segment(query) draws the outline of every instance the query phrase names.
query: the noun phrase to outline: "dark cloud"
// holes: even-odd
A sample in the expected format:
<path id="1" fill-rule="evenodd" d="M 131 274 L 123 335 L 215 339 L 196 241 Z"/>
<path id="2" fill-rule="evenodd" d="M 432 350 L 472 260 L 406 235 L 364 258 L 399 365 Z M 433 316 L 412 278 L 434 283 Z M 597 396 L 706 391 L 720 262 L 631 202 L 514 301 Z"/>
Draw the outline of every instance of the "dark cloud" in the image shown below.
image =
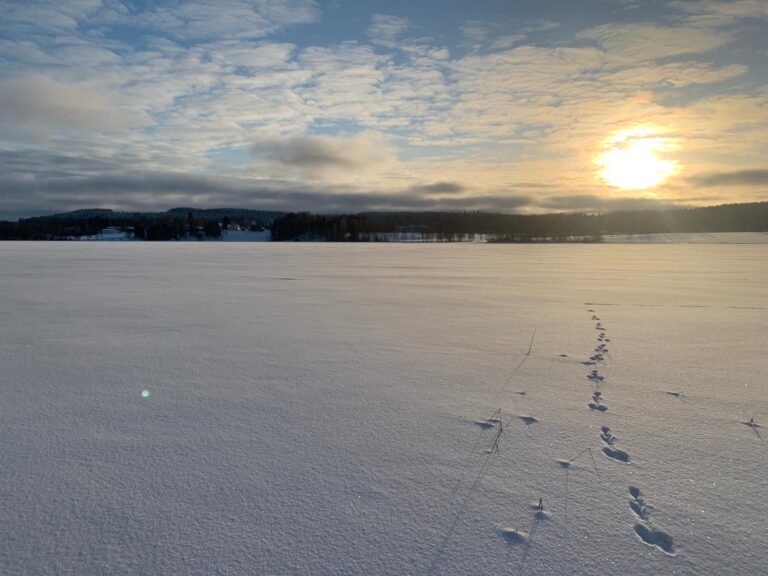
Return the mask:
<path id="1" fill-rule="evenodd" d="M 16 153 L 0 154 L 0 170 L 5 176 L 0 183 L 0 197 L 4 198 L 0 210 L 0 218 L 11 219 L 83 208 L 111 208 L 119 210 L 162 210 L 181 205 L 197 207 L 231 206 L 291 211 L 304 210 L 323 213 L 340 212 L 418 210 L 464 210 L 513 211 L 532 205 L 533 199 L 527 195 L 495 194 L 466 196 L 436 197 L 428 191 L 417 193 L 412 188 L 398 192 L 362 191 L 349 188 L 310 186 L 286 180 L 254 180 L 183 173 L 138 171 L 128 174 L 119 164 L 101 160 L 84 161 L 59 156 Z M 85 168 L 99 172 L 92 175 L 82 175 Z M 33 168 L 47 166 L 45 171 Z M 29 178 L 30 170 L 36 175 Z"/>
<path id="2" fill-rule="evenodd" d="M 280 141 L 276 140 L 259 142 L 252 146 L 251 151 L 256 158 L 261 158 L 287 165 L 309 166 L 328 165 L 348 165 L 353 164 L 350 159 L 341 154 L 339 149 L 322 140 L 300 137 Z"/>
<path id="3" fill-rule="evenodd" d="M 453 182 L 437 182 L 430 184 L 416 185 L 408 189 L 412 192 L 422 194 L 433 194 L 437 195 L 446 194 L 456 194 L 465 191 L 466 189 L 463 185 Z"/>
<path id="4" fill-rule="evenodd" d="M 165 210 L 175 206 L 212 207 L 229 206 L 257 209 L 289 211 L 307 211 L 323 213 L 378 211 L 454 211 L 458 210 L 513 211 L 531 204 L 531 199 L 525 196 L 473 196 L 461 198 L 435 199 L 399 193 L 336 192 L 318 189 L 303 189 L 280 182 L 265 184 L 242 183 L 241 187 L 227 186 L 222 183 L 191 182 L 184 177 L 176 181 L 172 177 L 144 175 L 133 179 L 104 177 L 80 182 L 52 181 L 35 188 L 28 183 L 16 182 L 4 186 L 4 193 L 13 193 L 16 201 L 6 202 L 0 210 L 0 218 L 9 219 L 76 209 L 105 207 L 121 210 L 140 211 Z"/>
<path id="5" fill-rule="evenodd" d="M 119 164 L 110 159 L 92 158 L 51 153 L 41 151 L 15 150 L 0 151 L 0 173 L 5 177 L 16 175 L 28 178 L 32 175 L 36 178 L 41 178 L 103 172 L 107 172 L 120 169 L 124 164 Z M 137 161 L 137 158 L 127 158 L 128 162 Z"/>
<path id="6" fill-rule="evenodd" d="M 382 143 L 379 137 L 369 134 L 362 134 L 354 137 L 302 136 L 260 139 L 251 146 L 251 155 L 257 160 L 275 163 L 286 167 L 314 169 L 319 168 L 358 168 L 385 160 L 389 151 Z"/>
<path id="7" fill-rule="evenodd" d="M 714 173 L 706 174 L 690 178 L 690 182 L 697 187 L 739 186 L 768 186 L 768 169 L 748 169 L 748 170 Z"/>
<path id="8" fill-rule="evenodd" d="M 543 208 L 554 210 L 573 211 L 612 211 L 646 209 L 662 209 L 680 207 L 679 203 L 666 199 L 634 198 L 608 198 L 595 195 L 568 195 L 551 197 L 538 201 L 537 205 Z"/>

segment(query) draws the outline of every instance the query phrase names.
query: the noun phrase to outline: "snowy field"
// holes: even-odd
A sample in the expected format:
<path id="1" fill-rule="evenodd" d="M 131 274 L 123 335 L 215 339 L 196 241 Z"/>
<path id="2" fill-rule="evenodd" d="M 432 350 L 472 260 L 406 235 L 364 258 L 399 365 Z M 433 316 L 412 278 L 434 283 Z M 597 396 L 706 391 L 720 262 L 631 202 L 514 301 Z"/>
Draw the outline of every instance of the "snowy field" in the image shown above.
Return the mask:
<path id="1" fill-rule="evenodd" d="M 460 574 L 731 575 L 764 574 L 768 563 L 768 463 L 768 245 L 588 245 L 165 243 L 5 243 L 0 244 L 0 493 L 0 572 L 4 575 L 407 575 Z"/>
<path id="2" fill-rule="evenodd" d="M 652 234 L 620 235 L 607 235 L 603 237 L 603 242 L 608 243 L 651 244 L 664 244 L 669 243 L 684 244 L 768 244 L 768 232 L 729 232 L 727 233 L 674 233 Z"/>

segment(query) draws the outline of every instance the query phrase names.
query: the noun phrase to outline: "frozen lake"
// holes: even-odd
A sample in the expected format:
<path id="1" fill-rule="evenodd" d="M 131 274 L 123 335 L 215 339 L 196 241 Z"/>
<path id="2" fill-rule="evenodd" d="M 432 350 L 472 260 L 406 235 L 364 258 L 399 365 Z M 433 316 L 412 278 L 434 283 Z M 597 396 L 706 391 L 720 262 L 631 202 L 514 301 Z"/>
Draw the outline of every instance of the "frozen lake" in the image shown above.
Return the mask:
<path id="1" fill-rule="evenodd" d="M 766 569 L 768 395 L 768 245 L 588 245 L 168 243 L 40 243 L 0 243 L 0 495 L 0 571 L 4 574 L 177 574 L 378 575 L 423 574 L 757 574 Z"/>

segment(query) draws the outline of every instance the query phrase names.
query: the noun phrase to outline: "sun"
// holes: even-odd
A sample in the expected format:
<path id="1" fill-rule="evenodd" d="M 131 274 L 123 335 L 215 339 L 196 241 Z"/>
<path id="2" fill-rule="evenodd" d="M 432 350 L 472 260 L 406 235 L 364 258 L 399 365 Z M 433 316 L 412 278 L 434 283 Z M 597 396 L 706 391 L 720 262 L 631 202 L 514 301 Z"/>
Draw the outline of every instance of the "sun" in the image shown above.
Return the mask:
<path id="1" fill-rule="evenodd" d="M 597 157 L 598 176 L 609 185 L 620 188 L 637 190 L 650 188 L 660 184 L 679 171 L 679 165 L 676 161 L 662 158 L 661 155 L 677 148 L 676 142 L 657 127 L 643 126 L 619 131 L 604 141 L 602 153 Z"/>

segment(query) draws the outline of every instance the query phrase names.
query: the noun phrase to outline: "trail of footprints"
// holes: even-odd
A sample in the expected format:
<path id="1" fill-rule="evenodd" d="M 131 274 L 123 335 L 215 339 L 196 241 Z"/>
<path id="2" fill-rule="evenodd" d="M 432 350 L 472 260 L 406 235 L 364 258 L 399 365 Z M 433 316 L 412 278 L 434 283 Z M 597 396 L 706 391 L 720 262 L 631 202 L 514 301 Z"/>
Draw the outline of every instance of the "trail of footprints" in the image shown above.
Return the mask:
<path id="1" fill-rule="evenodd" d="M 593 411 L 602 413 L 607 412 L 608 408 L 604 401 L 601 385 L 604 381 L 605 377 L 601 375 L 598 368 L 592 368 L 586 378 L 594 384 L 594 390 L 588 406 Z M 599 332 L 598 337 L 598 343 L 594 350 L 594 354 L 583 364 L 590 366 L 596 366 L 604 364 L 606 355 L 608 351 L 607 345 L 606 330 L 598 316 L 593 313 L 592 320 L 596 322 L 595 327 Z"/>
<path id="2" fill-rule="evenodd" d="M 654 527 L 651 518 L 652 507 L 647 504 L 639 488 L 630 485 L 629 490 L 631 498 L 629 505 L 637 520 L 634 529 L 635 533 L 645 544 L 655 547 L 669 555 L 675 555 L 675 550 L 673 538 L 665 532 Z M 602 388 L 606 378 L 599 372 L 599 367 L 604 365 L 608 349 L 607 344 L 611 340 L 606 336 L 607 330 L 593 309 L 590 308 L 591 318 L 595 323 L 595 328 L 598 332 L 597 343 L 593 355 L 583 364 L 592 367 L 586 378 L 595 385 L 588 406 L 591 411 L 602 414 L 608 411 Z M 629 453 L 619 447 L 619 439 L 613 434 L 608 426 L 604 425 L 600 427 L 600 438 L 603 444 L 602 452 L 607 457 L 616 462 L 629 464 L 631 459 Z"/>
<path id="3" fill-rule="evenodd" d="M 608 410 L 603 389 L 606 378 L 600 371 L 609 352 L 608 345 L 610 340 L 607 336 L 608 331 L 594 309 L 589 309 L 597 334 L 597 342 L 592 355 L 583 364 L 591 368 L 585 378 L 592 383 L 593 389 L 587 407 L 596 414 L 605 414 Z M 668 555 L 676 555 L 673 537 L 657 528 L 651 520 L 652 507 L 647 503 L 639 488 L 629 485 L 630 500 L 628 505 L 636 520 L 634 531 L 641 541 L 650 546 L 657 548 Z M 603 443 L 602 452 L 608 459 L 621 464 L 630 464 L 631 460 L 630 454 L 620 444 L 619 440 L 607 425 L 601 425 L 600 430 L 600 439 Z M 533 508 L 537 510 L 530 533 L 515 528 L 501 530 L 508 543 L 530 545 L 538 521 L 550 518 L 543 510 L 543 506 L 540 502 Z M 484 428 L 498 428 L 493 447 L 488 452 L 498 451 L 498 442 L 503 430 L 501 410 L 497 410 L 491 418 L 477 423 Z M 516 416 L 527 425 L 535 424 L 538 419 L 528 416 Z"/>

